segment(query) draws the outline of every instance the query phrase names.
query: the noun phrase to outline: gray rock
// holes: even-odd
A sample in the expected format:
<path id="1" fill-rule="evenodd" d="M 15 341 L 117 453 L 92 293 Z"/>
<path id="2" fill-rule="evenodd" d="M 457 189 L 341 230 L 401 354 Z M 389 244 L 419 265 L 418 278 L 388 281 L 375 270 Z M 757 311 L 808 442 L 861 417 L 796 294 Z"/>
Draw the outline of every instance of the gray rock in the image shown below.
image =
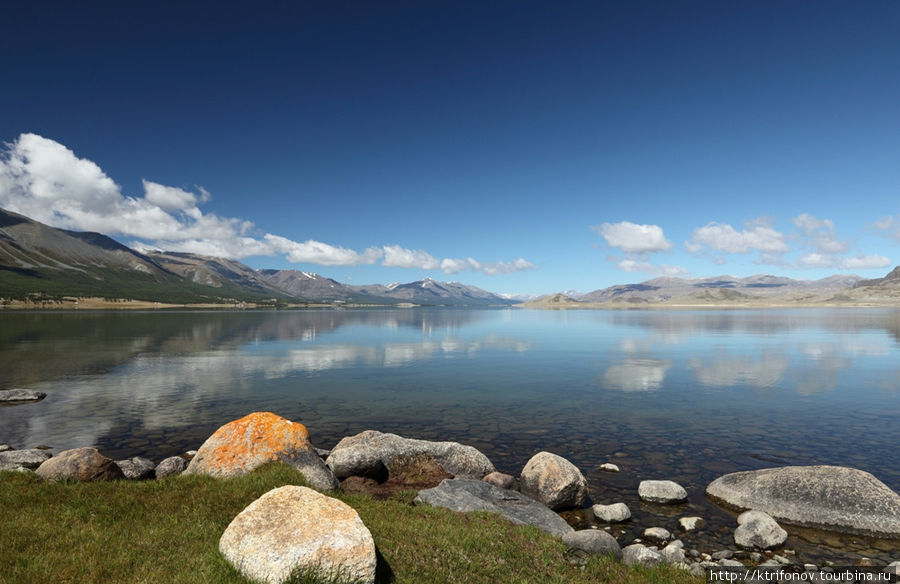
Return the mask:
<path id="1" fill-rule="evenodd" d="M 155 473 L 157 480 L 171 476 L 176 476 L 182 474 L 188 466 L 188 462 L 183 458 L 179 456 L 172 456 L 163 460 L 156 466 Z"/>
<path id="2" fill-rule="evenodd" d="M 558 515 L 539 502 L 521 493 L 500 488 L 480 480 L 462 479 L 446 479 L 436 487 L 420 491 L 415 501 L 460 512 L 486 511 L 500 514 L 515 524 L 523 524 L 532 525 L 559 538 L 574 530 Z"/>
<path id="3" fill-rule="evenodd" d="M 640 499 L 647 502 L 667 504 L 671 504 L 684 502 L 687 498 L 687 494 L 684 488 L 673 481 L 667 480 L 646 480 L 640 482 L 638 491 Z"/>
<path id="4" fill-rule="evenodd" d="M 5 444 L 0 444 L 0 453 L 8 451 L 13 450 L 9 445 Z"/>
<path id="5" fill-rule="evenodd" d="M 680 540 L 675 540 L 670 543 L 660 551 L 660 554 L 664 563 L 675 564 L 686 562 L 687 559 L 683 549 L 685 544 Z"/>
<path id="6" fill-rule="evenodd" d="M 582 506 L 587 499 L 587 481 L 578 468 L 563 457 L 547 452 L 539 452 L 528 461 L 522 471 L 520 478 L 520 491 L 543 503 L 552 509 L 557 510 L 568 509 Z"/>
<path id="7" fill-rule="evenodd" d="M 655 543 L 663 543 L 671 539 L 671 533 L 667 530 L 661 527 L 651 527 L 645 529 L 642 534 L 643 538 L 650 540 Z"/>
<path id="8" fill-rule="evenodd" d="M 325 463 L 315 450 L 309 450 L 307 451 L 298 451 L 289 459 L 288 463 L 302 474 L 309 486 L 318 491 L 333 491 L 340 490 L 340 483 L 331 470 Z"/>
<path id="9" fill-rule="evenodd" d="M 681 530 L 687 532 L 695 530 L 704 527 L 706 523 L 704 519 L 699 517 L 683 517 L 679 519 L 679 526 Z"/>
<path id="10" fill-rule="evenodd" d="M 893 561 L 887 565 L 883 571 L 884 573 L 889 574 L 900 576 L 900 561 Z"/>
<path id="11" fill-rule="evenodd" d="M 484 476 L 482 480 L 488 483 L 501 488 L 515 490 L 517 489 L 517 480 L 511 475 L 495 471 Z"/>
<path id="12" fill-rule="evenodd" d="M 611 523 L 615 523 L 627 521 L 631 518 L 631 514 L 630 510 L 625 503 L 620 502 L 608 505 L 596 504 L 592 506 L 592 510 L 596 518 L 601 521 Z"/>
<path id="13" fill-rule="evenodd" d="M 471 478 L 480 479 L 496 469 L 486 456 L 473 447 L 447 441 L 439 442 L 404 438 L 398 435 L 369 430 L 351 437 L 344 437 L 333 449 L 325 462 L 339 480 L 351 476 L 363 476 L 378 479 L 387 478 L 387 469 L 393 459 L 399 457 L 412 457 L 423 454 L 430 455 L 448 472 L 459 478 Z"/>
<path id="14" fill-rule="evenodd" d="M 739 525 L 734 534 L 734 540 L 737 545 L 743 548 L 754 549 L 772 549 L 783 545 L 787 538 L 787 532 L 779 526 L 777 522 L 769 515 L 760 511 L 753 510 L 742 513 L 737 519 Z"/>
<path id="15" fill-rule="evenodd" d="M 598 469 L 604 472 L 617 473 L 621 471 L 618 466 L 612 463 L 604 463 L 599 466 Z"/>
<path id="16" fill-rule="evenodd" d="M 4 452 L 0 452 L 0 470 L 15 470 L 22 468 L 33 470 L 37 469 L 41 464 L 52 456 L 48 451 L 40 449 L 26 449 L 24 450 L 9 450 Z"/>
<path id="17" fill-rule="evenodd" d="M 900 496 L 869 473 L 852 468 L 822 465 L 818 466 L 792 466 L 734 473 L 722 476 L 711 483 L 706 490 L 707 495 L 714 500 L 739 509 L 753 509 L 762 511 L 779 521 L 802 526 L 855 534 L 892 538 L 900 537 Z"/>
<path id="18" fill-rule="evenodd" d="M 284 583 L 295 569 L 308 569 L 326 577 L 340 576 L 341 580 L 365 583 L 374 583 L 377 558 L 374 540 L 355 510 L 341 501 L 321 494 L 309 488 L 289 485 L 268 492 L 245 508 L 229 525 L 220 539 L 219 551 L 239 572 L 252 581 L 272 583 Z"/>
<path id="19" fill-rule="evenodd" d="M 711 559 L 718 561 L 724 559 L 730 559 L 734 557 L 734 552 L 731 550 L 721 550 L 716 552 L 711 555 Z"/>
<path id="20" fill-rule="evenodd" d="M 0 402 L 4 403 L 27 402 L 39 401 L 45 398 L 46 394 L 43 392 L 24 389 L 11 389 L 7 390 L 0 390 Z"/>
<path id="21" fill-rule="evenodd" d="M 744 568 L 744 564 L 739 561 L 730 559 L 722 559 L 718 561 L 718 565 L 724 567 L 739 568 Z"/>
<path id="22" fill-rule="evenodd" d="M 623 562 L 629 566 L 639 565 L 646 566 L 657 566 L 662 562 L 662 558 L 661 554 L 641 544 L 633 544 L 623 548 Z"/>
<path id="23" fill-rule="evenodd" d="M 99 453 L 97 449 L 89 447 L 82 447 L 63 451 L 53 457 L 46 460 L 37 468 L 36 473 L 43 478 L 49 480 L 99 481 L 125 479 L 123 472 L 115 462 Z"/>
<path id="24" fill-rule="evenodd" d="M 563 535 L 561 538 L 564 544 L 571 550 L 575 550 L 583 552 L 589 555 L 611 555 L 617 559 L 622 559 L 622 551 L 620 546 L 614 537 L 605 531 L 594 529 L 583 529 L 585 530 L 572 531 Z"/>
<path id="25" fill-rule="evenodd" d="M 155 465 L 151 460 L 140 457 L 132 457 L 134 458 L 124 460 L 116 461 L 116 464 L 120 467 L 126 479 L 135 480 L 143 480 L 155 478 Z"/>

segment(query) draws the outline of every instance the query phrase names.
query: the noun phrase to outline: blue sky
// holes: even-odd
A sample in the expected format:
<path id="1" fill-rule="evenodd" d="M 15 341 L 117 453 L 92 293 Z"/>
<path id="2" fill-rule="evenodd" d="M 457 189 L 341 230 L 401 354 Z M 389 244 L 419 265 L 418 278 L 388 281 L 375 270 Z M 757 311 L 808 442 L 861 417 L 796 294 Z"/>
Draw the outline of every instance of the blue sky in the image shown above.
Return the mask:
<path id="1" fill-rule="evenodd" d="M 665 275 L 693 277 L 770 273 L 811 280 L 841 272 L 880 277 L 900 260 L 900 3 L 870 2 L 444 2 L 12 2 L 0 20 L 0 206 L 60 227 L 100 231 L 128 244 L 235 257 L 255 268 L 296 268 L 353 283 L 412 281 L 427 276 L 473 284 L 495 292 L 533 294 L 598 288 Z"/>

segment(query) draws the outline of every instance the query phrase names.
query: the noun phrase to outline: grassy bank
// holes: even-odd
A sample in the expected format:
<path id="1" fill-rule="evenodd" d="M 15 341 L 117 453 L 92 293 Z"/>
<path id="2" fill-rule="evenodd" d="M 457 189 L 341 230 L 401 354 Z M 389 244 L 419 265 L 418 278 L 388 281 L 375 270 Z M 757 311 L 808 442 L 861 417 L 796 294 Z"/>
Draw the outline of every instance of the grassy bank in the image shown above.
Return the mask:
<path id="1" fill-rule="evenodd" d="M 246 583 L 217 552 L 218 540 L 228 523 L 247 505 L 270 489 L 287 484 L 303 484 L 300 475 L 286 466 L 270 465 L 244 477 L 222 480 L 192 476 L 145 482 L 77 483 L 48 483 L 30 474 L 0 472 L 0 583 L 122 582 Z M 337 497 L 356 509 L 372 533 L 382 559 L 380 580 L 399 584 L 460 583 L 480 584 L 519 583 L 684 583 L 701 581 L 674 567 L 655 570 L 632 569 L 604 558 L 593 558 L 583 569 L 567 562 L 564 545 L 534 528 L 514 526 L 500 517 L 481 513 L 464 515 L 412 503 L 412 495 L 379 502 L 368 497 L 341 494 Z"/>

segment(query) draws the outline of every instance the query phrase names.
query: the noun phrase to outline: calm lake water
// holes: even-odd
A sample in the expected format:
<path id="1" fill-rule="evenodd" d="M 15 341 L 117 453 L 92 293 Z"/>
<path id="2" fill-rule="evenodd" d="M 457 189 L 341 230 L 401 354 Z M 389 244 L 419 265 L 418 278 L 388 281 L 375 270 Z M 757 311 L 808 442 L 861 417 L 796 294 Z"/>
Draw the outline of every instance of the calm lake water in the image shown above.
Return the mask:
<path id="1" fill-rule="evenodd" d="M 46 444 L 57 450 L 92 444 L 111 457 L 146 456 L 155 460 L 196 448 L 220 425 L 254 411 L 267 410 L 308 425 L 315 445 L 330 448 L 342 437 L 371 428 L 417 438 L 455 440 L 480 448 L 501 471 L 516 475 L 532 454 L 545 449 L 570 459 L 587 474 L 595 502 L 626 501 L 641 526 L 662 511 L 639 504 L 635 486 L 642 479 L 675 479 L 691 493 L 689 505 L 677 511 L 712 517 L 709 539 L 734 518 L 707 501 L 702 492 L 709 481 L 726 472 L 795 464 L 840 464 L 869 471 L 895 490 L 900 490 L 900 423 L 900 311 L 891 309 L 640 311 L 564 311 L 429 309 L 202 312 L 0 312 L 0 388 L 25 387 L 46 392 L 49 397 L 38 403 L 0 408 L 0 442 L 21 449 Z M 604 462 L 615 462 L 623 471 L 612 475 L 596 470 Z"/>

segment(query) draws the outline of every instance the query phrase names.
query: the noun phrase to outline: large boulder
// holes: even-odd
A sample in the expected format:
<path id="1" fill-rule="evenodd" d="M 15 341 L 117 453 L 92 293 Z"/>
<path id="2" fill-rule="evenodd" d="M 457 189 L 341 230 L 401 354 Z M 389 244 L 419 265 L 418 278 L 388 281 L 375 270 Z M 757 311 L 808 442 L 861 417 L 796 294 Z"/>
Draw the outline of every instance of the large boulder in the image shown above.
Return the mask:
<path id="1" fill-rule="evenodd" d="M 84 447 L 62 451 L 53 457 L 46 460 L 37 468 L 36 473 L 43 478 L 53 480 L 92 481 L 124 479 L 125 476 L 119 466 L 112 460 L 100 454 L 97 449 L 90 447 Z"/>
<path id="2" fill-rule="evenodd" d="M 585 478 L 576 466 L 564 458 L 550 452 L 539 452 L 528 461 L 522 471 L 520 478 L 520 491 L 543 503 L 553 510 L 568 509 L 582 506 L 588 498 L 587 482 Z"/>
<path id="3" fill-rule="evenodd" d="M 686 501 L 687 497 L 687 493 L 685 489 L 675 482 L 670 480 L 645 480 L 640 482 L 638 491 L 641 500 L 647 502 L 665 504 L 674 504 Z"/>
<path id="4" fill-rule="evenodd" d="M 16 470 L 23 469 L 34 470 L 38 468 L 41 464 L 52 456 L 50 452 L 40 449 L 26 449 L 22 450 L 7 450 L 0 453 L 0 470 Z"/>
<path id="5" fill-rule="evenodd" d="M 312 487 L 325 490 L 338 488 L 338 484 L 309 441 L 309 433 L 305 426 L 268 412 L 256 412 L 224 425 L 205 441 L 187 467 L 184 474 L 203 474 L 218 477 L 234 476 L 248 473 L 268 462 L 279 461 L 293 466 L 302 472 Z"/>
<path id="6" fill-rule="evenodd" d="M 332 450 L 326 461 L 327 465 L 340 480 L 350 476 L 363 476 L 385 481 L 392 461 L 399 457 L 409 458 L 421 455 L 429 455 L 444 469 L 456 477 L 480 479 L 496 469 L 486 456 L 473 447 L 449 441 L 430 441 L 405 438 L 394 434 L 368 430 L 354 436 L 343 438 Z"/>
<path id="7" fill-rule="evenodd" d="M 228 561 L 248 579 L 259 582 L 282 583 L 296 570 L 313 571 L 326 577 L 339 576 L 342 580 L 369 583 L 374 582 L 377 561 L 374 540 L 355 510 L 339 500 L 323 495 L 309 488 L 297 486 L 284 486 L 268 492 L 245 508 L 227 527 L 219 542 L 219 550 Z"/>
<path id="8" fill-rule="evenodd" d="M 737 517 L 738 527 L 734 533 L 734 540 L 737 545 L 743 548 L 754 549 L 772 549 L 783 545 L 787 538 L 787 532 L 769 515 L 760 511 L 753 510 L 744 512 Z"/>
<path id="9" fill-rule="evenodd" d="M 460 512 L 484 511 L 498 513 L 515 524 L 524 525 L 532 525 L 559 538 L 573 531 L 566 521 L 542 504 L 529 497 L 518 492 L 504 489 L 480 480 L 466 479 L 446 479 L 437 487 L 420 491 L 415 501 Z"/>
<path id="10" fill-rule="evenodd" d="M 877 537 L 900 538 L 900 496 L 869 473 L 854 468 L 820 465 L 816 466 L 791 466 L 733 473 L 718 478 L 707 487 L 706 493 L 713 500 L 741 510 L 752 509 L 765 512 L 776 520 L 795 525 Z"/>

